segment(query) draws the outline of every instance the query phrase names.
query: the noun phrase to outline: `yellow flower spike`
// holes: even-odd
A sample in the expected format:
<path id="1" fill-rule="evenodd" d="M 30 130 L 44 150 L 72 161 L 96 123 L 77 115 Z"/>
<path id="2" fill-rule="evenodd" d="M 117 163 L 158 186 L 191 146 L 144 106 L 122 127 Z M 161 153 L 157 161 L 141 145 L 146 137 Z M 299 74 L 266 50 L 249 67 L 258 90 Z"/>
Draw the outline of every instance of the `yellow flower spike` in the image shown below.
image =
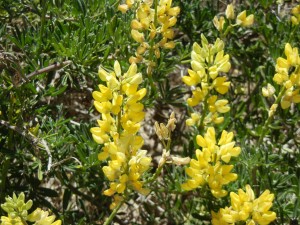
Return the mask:
<path id="1" fill-rule="evenodd" d="M 217 146 L 215 134 L 215 129 L 209 126 L 204 136 L 200 135 L 197 135 L 196 140 L 197 144 L 202 147 L 202 151 L 198 149 L 196 151 L 196 159 L 191 159 L 190 162 L 189 167 L 186 168 L 186 174 L 190 177 L 182 186 L 183 189 L 188 191 L 196 188 L 202 185 L 207 182 L 210 188 L 213 195 L 218 198 L 223 197 L 227 195 L 227 191 L 223 189 L 223 186 L 237 179 L 237 174 L 231 172 L 233 165 L 222 165 L 222 161 L 229 163 L 232 156 L 237 157 L 240 153 L 240 147 L 234 147 L 235 143 L 232 141 L 233 137 L 233 133 L 231 131 L 230 133 L 223 131 L 220 139 Z M 222 156 L 223 158 L 221 162 Z"/>
<path id="2" fill-rule="evenodd" d="M 254 15 L 252 14 L 248 16 L 246 16 L 246 10 L 245 10 L 240 13 L 238 15 L 236 19 L 236 23 L 239 25 L 243 26 L 244 27 L 251 26 L 253 24 L 254 20 Z"/>
<path id="3" fill-rule="evenodd" d="M 223 30 L 225 22 L 225 19 L 222 15 L 219 19 L 216 15 L 213 20 L 213 23 L 217 30 L 220 32 Z"/>
<path id="4" fill-rule="evenodd" d="M 226 17 L 226 18 L 231 20 L 235 19 L 234 5 L 232 3 L 228 5 L 227 6 L 225 13 Z"/>

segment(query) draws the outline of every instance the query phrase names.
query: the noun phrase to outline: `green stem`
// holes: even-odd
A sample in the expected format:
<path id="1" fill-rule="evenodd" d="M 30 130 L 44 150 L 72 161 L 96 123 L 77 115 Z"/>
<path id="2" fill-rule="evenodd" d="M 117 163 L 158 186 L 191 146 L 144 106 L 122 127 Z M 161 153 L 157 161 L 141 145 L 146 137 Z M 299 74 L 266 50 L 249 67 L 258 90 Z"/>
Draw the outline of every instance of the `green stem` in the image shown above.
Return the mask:
<path id="1" fill-rule="evenodd" d="M 24 225 L 28 225 L 26 221 L 27 220 L 24 220 L 20 215 L 21 220 L 23 224 Z"/>
<path id="2" fill-rule="evenodd" d="M 208 105 L 207 101 L 209 96 L 209 94 L 207 94 L 204 100 L 204 104 L 203 111 L 201 114 L 202 114 L 199 127 L 198 126 L 198 130 L 201 134 L 201 130 L 204 129 L 204 119 L 208 109 Z"/>
<path id="3" fill-rule="evenodd" d="M 3 200 L 5 196 L 6 180 L 8 172 L 9 167 L 11 162 L 10 163 L 10 159 L 9 157 L 5 157 L 5 159 L 2 165 L 1 175 L 0 178 L 0 199 Z"/>
<path id="4" fill-rule="evenodd" d="M 148 67 L 152 67 L 151 68 L 147 73 L 149 80 L 151 88 L 152 91 L 153 89 L 156 94 L 156 88 L 154 84 L 154 81 L 152 75 L 153 71 L 152 66 L 153 66 L 152 64 L 154 60 L 153 61 L 154 49 L 154 37 L 150 42 L 149 59 L 150 61 Z M 158 0 L 155 0 L 154 3 L 154 8 L 155 12 L 154 17 L 154 21 L 153 21 L 155 29 L 156 29 L 157 25 L 157 10 Z"/>
<path id="5" fill-rule="evenodd" d="M 257 147 L 261 145 L 263 140 L 263 139 L 267 133 L 269 126 L 274 116 L 274 114 L 270 116 L 269 116 L 264 125 L 259 139 L 257 145 Z M 274 104 L 279 104 L 286 90 L 287 89 L 283 86 L 281 89 L 279 94 Z"/>
<path id="6" fill-rule="evenodd" d="M 162 170 L 165 163 L 165 161 L 163 164 L 158 167 L 155 173 L 151 178 L 146 181 L 145 180 L 145 184 L 151 183 L 156 180 L 159 175 L 160 175 Z"/>
<path id="7" fill-rule="evenodd" d="M 114 209 L 103 225 L 109 225 L 112 221 L 113 219 L 116 215 L 118 211 L 121 207 L 123 204 L 125 200 L 122 201 L 118 203 L 118 204 Z"/>
<path id="8" fill-rule="evenodd" d="M 149 179 L 144 183 L 146 184 L 151 183 L 156 180 L 159 175 L 160 175 L 163 168 L 166 162 L 166 161 L 160 165 L 157 169 L 154 175 Z M 166 152 L 169 152 L 170 151 L 171 141 L 171 132 L 169 138 L 169 139 L 166 145 L 164 141 L 164 139 L 162 142 L 165 148 L 166 148 Z"/>

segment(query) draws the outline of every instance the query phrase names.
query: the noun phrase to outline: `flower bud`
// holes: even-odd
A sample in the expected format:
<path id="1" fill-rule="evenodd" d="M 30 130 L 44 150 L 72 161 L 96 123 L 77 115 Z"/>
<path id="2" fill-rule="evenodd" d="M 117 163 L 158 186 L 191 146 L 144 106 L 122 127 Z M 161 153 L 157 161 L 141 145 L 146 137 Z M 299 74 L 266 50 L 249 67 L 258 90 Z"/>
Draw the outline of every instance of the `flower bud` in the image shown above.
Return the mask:
<path id="1" fill-rule="evenodd" d="M 122 12 L 124 15 L 126 13 L 129 8 L 128 5 L 124 4 L 118 6 L 118 10 Z"/>
<path id="2" fill-rule="evenodd" d="M 235 17 L 234 8 L 233 4 L 231 4 L 227 5 L 227 7 L 225 13 L 227 19 L 234 19 Z"/>

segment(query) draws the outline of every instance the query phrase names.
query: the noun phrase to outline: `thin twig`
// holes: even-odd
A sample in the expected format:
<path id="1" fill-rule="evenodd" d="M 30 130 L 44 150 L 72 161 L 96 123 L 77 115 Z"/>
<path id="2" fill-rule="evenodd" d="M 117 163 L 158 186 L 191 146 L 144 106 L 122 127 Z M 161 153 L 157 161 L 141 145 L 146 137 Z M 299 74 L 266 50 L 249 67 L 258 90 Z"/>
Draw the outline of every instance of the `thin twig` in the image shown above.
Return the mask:
<path id="1" fill-rule="evenodd" d="M 11 125 L 9 122 L 2 120 L 0 120 L 0 125 L 2 125 L 18 133 L 29 140 L 34 146 L 39 146 L 39 145 L 43 146 L 44 150 L 47 152 L 48 158 L 47 171 L 49 171 L 51 169 L 52 165 L 52 157 L 51 152 L 46 141 L 44 139 L 33 136 L 28 130 L 19 128 L 19 127 Z"/>
<path id="2" fill-rule="evenodd" d="M 41 69 L 35 71 L 26 76 L 29 79 L 37 75 L 48 72 L 55 70 L 61 69 L 63 67 L 68 65 L 72 63 L 72 61 L 68 60 L 60 63 L 55 63 L 51 65 Z"/>

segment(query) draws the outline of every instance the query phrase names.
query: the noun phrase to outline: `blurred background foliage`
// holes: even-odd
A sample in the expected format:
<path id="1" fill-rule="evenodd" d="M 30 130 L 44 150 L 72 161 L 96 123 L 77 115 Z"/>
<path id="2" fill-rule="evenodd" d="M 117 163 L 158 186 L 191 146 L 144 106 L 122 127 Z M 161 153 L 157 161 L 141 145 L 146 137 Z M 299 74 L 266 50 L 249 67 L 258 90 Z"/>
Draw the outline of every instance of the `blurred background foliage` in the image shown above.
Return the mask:
<path id="1" fill-rule="evenodd" d="M 63 224 L 101 224 L 110 213 L 109 206 L 111 199 L 101 194 L 107 185 L 97 155 L 102 148 L 92 140 L 89 130 L 100 116 L 94 111 L 91 94 L 100 82 L 97 73 L 99 64 L 111 70 L 114 60 L 118 60 L 124 69 L 129 65 L 128 58 L 134 54 L 137 45 L 130 36 L 130 22 L 134 16 L 133 12 L 123 14 L 117 11 L 119 1 L 109 0 L 1 0 L 0 6 L 0 203 L 8 194 L 23 192 L 34 201 L 35 207 L 47 207 L 63 220 Z M 290 42 L 292 46 L 299 47 L 299 27 L 292 27 L 289 20 L 291 7 L 295 6 L 296 1 L 285 1 L 280 4 L 273 0 L 236 1 L 236 13 L 244 10 L 255 15 L 255 25 L 249 28 L 236 28 L 223 38 L 226 52 L 231 56 L 232 67 L 229 78 L 232 84 L 228 96 L 232 110 L 226 114 L 225 123 L 217 128 L 235 132 L 237 143 L 242 147 L 242 154 L 236 161 L 236 171 L 240 178 L 227 188 L 234 191 L 248 183 L 259 193 L 268 188 L 276 197 L 273 209 L 279 217 L 274 224 L 300 224 L 300 146 L 299 105 L 287 111 L 280 109 L 271 126 L 266 141 L 257 149 L 256 144 L 272 103 L 261 96 L 261 87 L 272 82 L 277 57 L 282 56 L 285 43 Z M 162 52 L 153 75 L 156 89 L 152 91 L 146 76 L 143 85 L 148 88 L 148 97 L 145 101 L 147 115 L 143 131 L 146 139 L 144 148 L 156 159 L 161 155 L 161 147 L 152 129 L 154 121 L 166 122 L 171 111 L 175 111 L 178 123 L 173 137 L 172 154 L 192 157 L 195 149 L 194 131 L 185 127 L 185 120 L 189 110 L 184 100 L 190 90 L 180 81 L 189 66 L 191 47 L 194 42 L 200 42 L 200 34 L 204 33 L 211 43 L 220 35 L 211 22 L 214 16 L 223 14 L 229 1 L 174 0 L 172 4 L 180 6 L 181 12 L 176 27 L 176 49 Z M 210 211 L 226 206 L 229 200 L 215 200 L 205 188 L 189 193 L 182 193 L 180 186 L 184 179 L 184 168 L 172 165 L 167 165 L 160 179 L 154 184 L 153 191 L 146 199 L 136 194 L 134 201 L 130 201 L 114 220 L 120 224 L 207 224 L 210 220 Z M 140 71 L 145 71 L 145 65 L 139 65 Z M 157 166 L 155 159 L 153 167 Z"/>

